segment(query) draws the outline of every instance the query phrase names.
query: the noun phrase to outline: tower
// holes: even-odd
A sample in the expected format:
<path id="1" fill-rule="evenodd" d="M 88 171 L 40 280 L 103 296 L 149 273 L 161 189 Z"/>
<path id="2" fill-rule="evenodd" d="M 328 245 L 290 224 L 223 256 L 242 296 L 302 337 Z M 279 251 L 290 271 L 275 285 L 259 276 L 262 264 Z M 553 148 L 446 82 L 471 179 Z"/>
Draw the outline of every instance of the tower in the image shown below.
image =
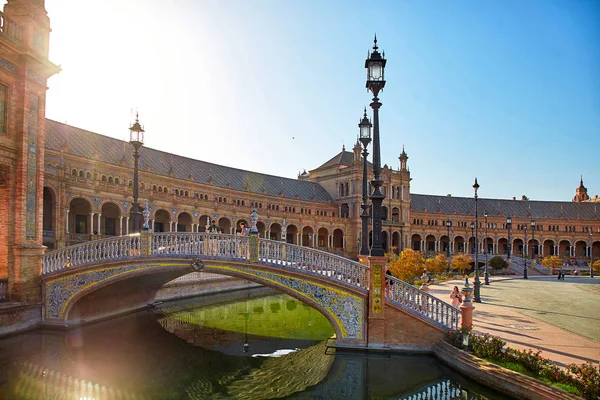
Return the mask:
<path id="1" fill-rule="evenodd" d="M 407 171 L 407 161 L 409 157 L 408 158 L 407 154 L 404 149 L 404 145 L 402 151 L 402 152 L 400 156 L 399 155 L 400 165 L 400 171 Z"/>
<path id="2" fill-rule="evenodd" d="M 587 188 L 583 186 L 582 175 L 580 179 L 580 184 L 578 188 L 576 190 L 576 194 L 573 199 L 574 202 L 580 202 L 589 200 L 589 196 L 587 193 Z"/>
<path id="3" fill-rule="evenodd" d="M 42 243 L 42 214 L 45 126 L 45 103 L 48 78 L 61 70 L 48 60 L 48 51 L 50 24 L 44 5 L 44 0 L 8 0 L 2 14 L 0 30 L 0 220 L 0 279 L 8 279 L 8 298 L 13 301 L 38 301 L 41 295 L 38 280 L 41 270 L 41 256 L 44 250 Z"/>

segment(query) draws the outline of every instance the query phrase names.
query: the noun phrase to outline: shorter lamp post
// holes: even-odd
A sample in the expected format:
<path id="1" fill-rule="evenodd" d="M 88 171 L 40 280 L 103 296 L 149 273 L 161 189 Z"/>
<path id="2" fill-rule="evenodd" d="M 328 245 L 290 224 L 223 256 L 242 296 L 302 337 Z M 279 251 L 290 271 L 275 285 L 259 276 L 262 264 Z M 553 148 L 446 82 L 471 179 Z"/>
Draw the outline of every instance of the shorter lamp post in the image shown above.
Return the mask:
<path id="1" fill-rule="evenodd" d="M 133 191 L 133 202 L 130 211 L 130 215 L 132 222 L 132 233 L 139 233 L 141 225 L 141 214 L 138 200 L 139 184 L 138 186 L 139 162 L 139 149 L 143 146 L 144 138 L 144 130 L 139 121 L 137 113 L 136 115 L 136 119 L 134 124 L 129 128 L 130 132 L 130 143 L 134 149 L 134 168 Z"/>
<path id="2" fill-rule="evenodd" d="M 524 266 L 523 279 L 528 279 L 527 262 L 526 252 L 527 248 L 527 226 L 525 223 L 524 228 L 524 243 L 522 255 L 523 257 Z"/>
<path id="3" fill-rule="evenodd" d="M 592 231 L 589 232 L 590 236 L 590 263 L 591 267 L 590 276 L 592 278 L 594 278 L 594 270 L 593 265 L 594 261 L 593 254 L 593 235 Z"/>
<path id="4" fill-rule="evenodd" d="M 485 236 L 484 243 L 485 261 L 484 282 L 485 286 L 490 284 L 489 278 L 488 261 L 488 241 L 487 243 L 488 235 L 488 215 L 487 211 L 484 212 L 485 222 Z"/>
<path id="5" fill-rule="evenodd" d="M 359 253 L 361 255 L 369 255 L 368 231 L 369 229 L 369 209 L 367 189 L 367 159 L 368 153 L 367 148 L 371 140 L 371 129 L 372 125 L 367 116 L 365 106 L 364 115 L 358 126 L 360 135 L 359 139 L 363 146 L 363 169 L 361 214 L 360 217 L 362 222 L 361 231 L 361 245 Z"/>
<path id="6" fill-rule="evenodd" d="M 473 222 L 470 223 L 470 228 L 472 232 L 471 238 L 475 239 L 474 238 L 474 235 L 475 223 Z M 469 240 L 469 251 L 474 253 L 474 248 L 472 248 Z M 476 243 L 475 244 L 476 246 Z"/>
<path id="7" fill-rule="evenodd" d="M 452 221 L 450 220 L 446 220 L 445 224 L 447 228 L 448 232 L 448 240 L 447 249 L 448 269 L 448 273 L 452 272 L 451 271 L 450 252 L 450 229 L 452 226 Z"/>
<path id="8" fill-rule="evenodd" d="M 532 237 L 531 256 L 531 261 L 530 265 L 533 267 L 535 262 L 536 246 L 535 248 L 535 229 L 536 223 L 534 219 L 532 219 L 530 223 L 530 224 L 532 231 Z"/>
<path id="9" fill-rule="evenodd" d="M 511 231 L 512 219 L 510 216 L 506 218 L 506 223 L 508 234 L 507 253 L 507 259 L 510 260 L 511 256 Z"/>

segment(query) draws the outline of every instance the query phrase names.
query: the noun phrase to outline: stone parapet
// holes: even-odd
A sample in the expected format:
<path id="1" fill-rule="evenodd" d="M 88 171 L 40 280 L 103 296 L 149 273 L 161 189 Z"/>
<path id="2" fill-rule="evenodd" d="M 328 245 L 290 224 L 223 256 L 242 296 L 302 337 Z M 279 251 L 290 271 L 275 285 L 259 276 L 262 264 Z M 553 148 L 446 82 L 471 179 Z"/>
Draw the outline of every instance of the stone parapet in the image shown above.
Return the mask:
<path id="1" fill-rule="evenodd" d="M 23 303 L 9 303 L 5 304 L 0 304 L 0 337 L 7 335 L 33 329 L 41 322 L 41 303 L 35 303 L 25 304 Z"/>

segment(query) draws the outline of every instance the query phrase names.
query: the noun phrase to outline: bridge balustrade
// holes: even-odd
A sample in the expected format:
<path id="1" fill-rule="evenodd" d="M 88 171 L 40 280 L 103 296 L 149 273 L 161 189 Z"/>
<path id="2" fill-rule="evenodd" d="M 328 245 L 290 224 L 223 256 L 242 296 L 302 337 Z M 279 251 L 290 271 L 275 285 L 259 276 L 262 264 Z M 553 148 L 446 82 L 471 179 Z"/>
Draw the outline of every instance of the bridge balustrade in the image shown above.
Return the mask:
<path id="1" fill-rule="evenodd" d="M 270 240 L 258 238 L 258 263 L 268 265 L 279 266 L 321 276 L 365 289 L 369 287 L 367 267 L 359 263 L 334 254 L 311 248 Z M 176 257 L 241 261 L 250 262 L 251 246 L 250 237 L 228 234 L 194 233 L 186 232 L 172 233 L 151 233 L 149 253 L 146 257 L 160 257 L 171 258 Z M 109 261 L 127 260 L 141 257 L 141 235 L 129 235 L 91 241 L 48 252 L 42 256 L 42 275 L 73 267 L 77 267 Z"/>
<path id="2" fill-rule="evenodd" d="M 87 242 L 48 252 L 42 256 L 42 275 L 62 270 L 67 268 L 87 265 L 105 261 L 121 260 L 140 256 L 140 235 L 129 235 Z"/>
<path id="3" fill-rule="evenodd" d="M 396 305 L 413 313 L 427 318 L 442 327 L 452 330 L 459 330 L 459 319 L 460 311 L 454 307 L 447 303 L 405 282 L 394 277 L 386 277 L 387 285 L 385 292 L 386 301 Z"/>
<path id="4" fill-rule="evenodd" d="M 351 285 L 355 285 L 365 289 L 369 289 L 368 272 L 368 268 L 362 264 L 337 255 L 319 250 L 272 240 L 261 239 L 259 243 L 259 262 L 266 264 L 276 265 L 280 265 L 290 269 L 295 269 L 307 273 L 316 274 L 347 283 Z"/>

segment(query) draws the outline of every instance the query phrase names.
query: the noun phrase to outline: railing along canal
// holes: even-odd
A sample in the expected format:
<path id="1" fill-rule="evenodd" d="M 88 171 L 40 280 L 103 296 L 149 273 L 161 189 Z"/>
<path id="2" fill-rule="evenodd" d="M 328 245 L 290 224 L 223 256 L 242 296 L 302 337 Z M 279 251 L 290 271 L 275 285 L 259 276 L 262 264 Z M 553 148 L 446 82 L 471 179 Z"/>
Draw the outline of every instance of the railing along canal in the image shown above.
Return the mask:
<path id="1" fill-rule="evenodd" d="M 386 277 L 387 283 L 385 291 L 386 301 L 392 304 L 395 304 L 415 314 L 426 317 L 441 326 L 454 330 L 459 329 L 459 319 L 460 311 L 449 304 L 407 283 L 394 277 Z"/>
<path id="2" fill-rule="evenodd" d="M 360 263 L 324 251 L 267 239 L 258 239 L 258 263 L 262 264 L 282 267 L 287 269 L 320 276 L 364 289 L 368 289 L 368 268 Z M 150 237 L 150 253 L 147 257 L 191 258 L 210 259 L 250 262 L 250 237 L 227 234 L 193 233 L 153 233 Z M 42 256 L 42 275 L 70 268 L 112 261 L 135 259 L 141 257 L 141 235 L 130 235 L 92 241 L 49 252 Z"/>

